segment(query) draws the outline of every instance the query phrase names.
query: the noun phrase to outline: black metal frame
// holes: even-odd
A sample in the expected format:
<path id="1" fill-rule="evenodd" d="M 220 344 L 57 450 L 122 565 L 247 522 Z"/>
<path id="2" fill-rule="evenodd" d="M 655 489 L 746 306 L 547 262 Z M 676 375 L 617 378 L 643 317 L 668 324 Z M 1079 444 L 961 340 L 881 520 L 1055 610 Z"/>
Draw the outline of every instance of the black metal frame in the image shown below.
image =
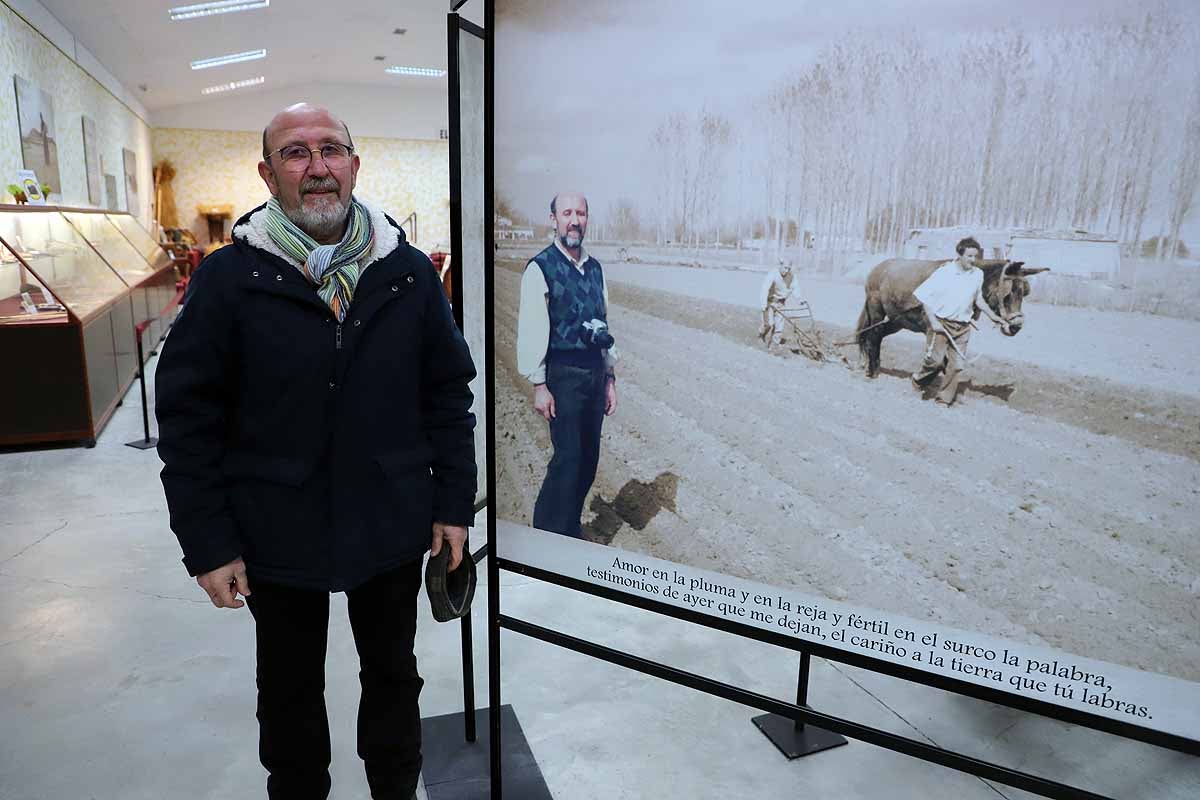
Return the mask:
<path id="1" fill-rule="evenodd" d="M 633 607 L 800 652 L 802 664 L 814 655 L 920 684 L 1200 757 L 1199 741 L 963 681 L 685 609 L 496 556 L 495 541 L 497 523 L 495 502 L 488 502 L 486 512 L 490 540 L 472 555 L 477 563 L 488 554 L 487 570 L 490 771 L 492 800 L 502 799 L 501 730 L 501 663 L 500 632 L 503 628 L 604 661 L 794 720 L 797 725 L 812 725 L 887 749 L 1058 800 L 1105 800 L 1101 795 L 813 710 L 805 704 L 805 693 L 801 689 L 796 703 L 786 702 L 581 639 L 501 613 L 499 584 L 502 569 Z M 457 32 L 463 29 L 485 40 L 485 212 L 488 230 L 494 232 L 494 49 L 495 9 L 492 0 L 484 0 L 484 29 L 458 18 L 454 12 L 469 0 L 454 0 L 449 17 L 451 70 L 457 69 Z M 455 188 L 459 181 L 458 84 L 450 80 L 451 198 L 452 231 L 461 232 L 461 202 L 456 203 Z M 495 498 L 495 461 L 496 421 L 494 403 L 484 409 L 487 441 L 487 498 Z M 494 319 L 495 247 L 485 247 L 484 284 L 487 319 Z M 491 324 L 485 327 L 485 365 L 489 396 L 495 397 L 495 335 Z M 456 314 L 461 326 L 461 263 L 454 278 Z M 464 626 L 464 677 L 470 677 L 469 624 Z M 466 688 L 468 729 L 473 742 L 473 690 Z M 460 234 L 454 242 L 455 253 L 461 250 Z"/>
<path id="2" fill-rule="evenodd" d="M 468 0 L 460 0 L 452 9 L 447 18 L 448 53 L 450 190 L 449 201 L 451 232 L 451 257 L 452 315 L 460 331 L 464 331 L 462 272 L 461 256 L 462 248 L 461 148 L 461 127 L 458 70 L 458 39 L 460 30 L 476 35 L 484 41 L 486 50 L 488 41 L 482 29 L 453 13 Z M 477 739 L 475 709 L 473 655 L 473 633 L 471 615 L 461 617 L 461 650 L 463 674 L 464 716 L 464 737 L 467 742 L 474 743 Z M 489 491 L 483 500 L 477 502 L 474 509 L 476 514 L 484 507 L 490 507 L 486 498 L 492 496 L 490 480 Z M 487 544 L 469 556 L 477 563 L 486 555 Z M 489 178 L 485 175 L 485 186 L 490 186 Z M 469 550 L 469 539 L 463 546 Z M 415 210 L 410 216 L 415 221 Z"/>

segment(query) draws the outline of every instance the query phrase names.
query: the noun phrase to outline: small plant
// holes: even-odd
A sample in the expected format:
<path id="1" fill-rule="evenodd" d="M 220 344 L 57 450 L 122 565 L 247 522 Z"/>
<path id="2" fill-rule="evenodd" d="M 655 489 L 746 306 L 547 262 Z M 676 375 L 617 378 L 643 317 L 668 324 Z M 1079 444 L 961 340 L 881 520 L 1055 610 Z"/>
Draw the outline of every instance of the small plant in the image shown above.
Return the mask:
<path id="1" fill-rule="evenodd" d="M 12 196 L 17 204 L 24 204 L 28 201 L 25 193 L 20 186 L 13 184 L 7 184 L 7 190 Z"/>
<path id="2" fill-rule="evenodd" d="M 48 201 L 53 188 L 47 183 L 43 183 L 40 188 L 42 193 L 43 197 Z"/>

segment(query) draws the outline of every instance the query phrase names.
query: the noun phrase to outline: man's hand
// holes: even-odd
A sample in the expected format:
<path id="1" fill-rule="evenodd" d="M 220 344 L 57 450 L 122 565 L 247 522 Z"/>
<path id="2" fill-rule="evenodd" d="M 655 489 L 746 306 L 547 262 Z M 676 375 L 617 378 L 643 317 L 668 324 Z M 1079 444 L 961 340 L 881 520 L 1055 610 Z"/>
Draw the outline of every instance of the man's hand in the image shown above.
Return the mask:
<path id="1" fill-rule="evenodd" d="M 233 561 L 212 571 L 197 576 L 197 582 L 209 597 L 215 607 L 222 608 L 241 608 L 246 604 L 236 596 L 240 594 L 247 597 L 251 594 L 243 559 L 239 557 Z"/>
<path id="2" fill-rule="evenodd" d="M 534 409 L 538 413 L 548 422 L 552 420 L 556 416 L 554 398 L 545 383 L 535 385 L 534 398 Z"/>
<path id="3" fill-rule="evenodd" d="M 616 381 L 610 378 L 606 378 L 606 386 L 605 415 L 610 416 L 614 414 L 617 408 L 617 402 Z"/>
<path id="4" fill-rule="evenodd" d="M 434 522 L 432 528 L 432 537 L 431 556 L 438 555 L 445 541 L 451 547 L 449 571 L 455 570 L 461 562 L 463 557 L 463 547 L 467 537 L 467 527 L 449 525 L 439 522 Z"/>

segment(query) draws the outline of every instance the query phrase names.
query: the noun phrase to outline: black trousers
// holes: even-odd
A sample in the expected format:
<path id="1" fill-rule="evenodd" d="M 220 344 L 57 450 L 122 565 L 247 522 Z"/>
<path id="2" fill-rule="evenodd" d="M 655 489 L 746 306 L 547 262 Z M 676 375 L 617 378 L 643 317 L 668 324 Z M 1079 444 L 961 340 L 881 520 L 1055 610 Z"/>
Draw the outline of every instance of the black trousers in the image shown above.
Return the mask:
<path id="1" fill-rule="evenodd" d="M 584 502 L 594 480 L 599 460 L 601 431 L 604 418 L 606 373 L 602 361 L 596 367 L 584 367 L 552 362 L 547 366 L 546 385 L 554 398 L 556 415 L 549 423 L 554 451 L 534 508 L 533 527 L 578 538 L 582 536 L 580 521 Z"/>
<path id="2" fill-rule="evenodd" d="M 324 695 L 330 593 L 269 583 L 250 576 L 251 595 L 246 599 L 256 624 L 258 701 L 257 716 L 260 726 L 260 760 L 268 772 L 267 791 L 270 800 L 325 800 L 330 792 L 330 737 Z M 357 729 L 359 756 L 363 759 L 372 798 L 379 800 L 411 800 L 421 771 L 421 729 L 418 699 L 423 682 L 418 673 L 414 651 L 417 597 L 421 586 L 421 560 L 382 574 L 347 592 L 349 617 L 360 662 L 361 693 Z"/>

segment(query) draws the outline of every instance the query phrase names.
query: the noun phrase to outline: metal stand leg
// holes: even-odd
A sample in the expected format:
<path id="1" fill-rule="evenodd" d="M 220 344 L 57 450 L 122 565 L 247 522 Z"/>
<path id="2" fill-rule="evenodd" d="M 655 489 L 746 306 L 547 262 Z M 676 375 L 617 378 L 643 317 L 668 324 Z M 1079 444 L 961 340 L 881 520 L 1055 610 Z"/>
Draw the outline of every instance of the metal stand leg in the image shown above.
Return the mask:
<path id="1" fill-rule="evenodd" d="M 468 614 L 461 619 L 461 638 L 463 677 L 465 741 L 469 743 L 476 743 L 476 714 L 474 690 L 473 654 L 471 616 Z M 463 546 L 463 558 L 468 559 L 472 558 L 468 539 Z"/>
<path id="2" fill-rule="evenodd" d="M 139 369 L 138 374 L 140 386 L 143 421 L 144 425 L 144 439 L 126 443 L 126 445 L 143 451 L 157 446 L 157 437 L 151 437 L 150 432 L 147 396 L 145 381 L 145 359 L 142 338 L 142 330 L 137 330 L 136 335 L 137 339 L 138 361 Z"/>
<path id="3" fill-rule="evenodd" d="M 769 740 L 790 760 L 846 744 L 847 740 L 838 734 L 783 716 L 772 714 L 765 714 L 753 718 L 752 721 Z M 796 705 L 808 708 L 807 698 L 810 664 L 811 657 L 809 653 L 802 651 L 799 670 Z"/>

